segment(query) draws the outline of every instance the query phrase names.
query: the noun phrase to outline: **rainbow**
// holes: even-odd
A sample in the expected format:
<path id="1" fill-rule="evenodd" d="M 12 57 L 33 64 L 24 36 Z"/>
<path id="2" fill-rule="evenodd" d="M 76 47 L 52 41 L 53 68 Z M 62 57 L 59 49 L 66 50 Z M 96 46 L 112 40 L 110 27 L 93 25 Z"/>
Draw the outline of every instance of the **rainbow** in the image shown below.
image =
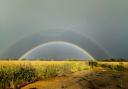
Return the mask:
<path id="1" fill-rule="evenodd" d="M 60 41 L 55 41 L 51 42 L 48 42 L 37 46 L 33 48 L 20 57 L 19 60 L 21 60 L 25 58 L 29 55 L 36 50 L 40 49 L 41 47 L 45 47 L 51 45 L 58 44 L 62 44 L 70 46 L 75 48 L 79 50 L 84 54 L 88 56 L 90 59 L 91 60 L 96 60 L 90 55 L 92 54 L 90 54 L 86 51 L 80 47 L 74 44 L 68 42 Z"/>

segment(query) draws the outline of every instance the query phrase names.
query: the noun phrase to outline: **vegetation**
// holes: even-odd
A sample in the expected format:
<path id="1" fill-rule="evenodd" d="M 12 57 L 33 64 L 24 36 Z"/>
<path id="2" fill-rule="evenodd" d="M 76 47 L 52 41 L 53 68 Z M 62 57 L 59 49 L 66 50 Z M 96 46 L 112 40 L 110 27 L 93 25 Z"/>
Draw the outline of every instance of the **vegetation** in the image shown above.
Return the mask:
<path id="1" fill-rule="evenodd" d="M 91 70 L 88 71 L 84 71 L 78 72 L 73 75 L 68 75 L 68 79 L 66 75 L 66 77 L 57 78 L 51 79 L 44 81 L 40 81 L 30 84 L 29 85 L 22 88 L 23 89 L 62 89 L 60 88 L 67 89 L 128 89 L 127 82 L 128 84 L 128 67 L 127 62 L 106 62 L 92 61 L 88 61 L 90 62 L 85 62 L 88 63 L 90 66 Z M 54 85 L 56 86 L 51 86 Z"/>
<path id="2" fill-rule="evenodd" d="M 60 61 L 62 62 L 58 61 L 1 61 L 0 64 L 0 89 L 21 89 L 19 88 L 29 83 L 31 83 L 38 80 L 47 78 L 55 76 L 65 75 L 65 74 L 74 72 L 78 71 L 85 70 L 89 69 L 89 65 L 88 67 L 85 62 L 81 61 L 76 61 L 78 62 L 72 61 Z"/>
<path id="3" fill-rule="evenodd" d="M 103 68 L 115 71 L 123 72 L 128 71 L 128 65 L 127 67 L 128 62 L 96 62 L 92 63 L 94 65 L 92 66 L 98 67 L 96 66 L 100 67 L 104 67 Z"/>
<path id="4" fill-rule="evenodd" d="M 128 59 L 118 58 L 120 59 L 96 59 L 97 61 L 108 62 L 128 62 Z"/>
<path id="5" fill-rule="evenodd" d="M 19 89 L 24 86 L 28 84 L 36 81 L 41 80 L 48 78 L 58 76 L 62 76 L 71 73 L 83 70 L 89 70 L 90 68 L 92 69 L 96 67 L 101 67 L 105 69 L 115 71 L 124 72 L 128 71 L 128 69 L 127 62 L 110 62 L 92 61 L 87 62 L 81 61 L 72 61 L 74 60 L 68 61 L 70 60 L 66 61 L 13 61 L 9 60 L 11 61 L 1 61 L 0 64 L 0 89 Z"/>

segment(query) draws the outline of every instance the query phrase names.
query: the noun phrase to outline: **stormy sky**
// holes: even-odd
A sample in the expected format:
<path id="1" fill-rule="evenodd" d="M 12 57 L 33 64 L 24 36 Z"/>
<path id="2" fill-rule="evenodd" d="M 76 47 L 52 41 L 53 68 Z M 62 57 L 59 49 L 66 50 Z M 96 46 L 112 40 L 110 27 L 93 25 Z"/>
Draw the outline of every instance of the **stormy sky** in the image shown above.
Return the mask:
<path id="1" fill-rule="evenodd" d="M 44 43 L 52 41 L 64 41 L 75 44 L 82 48 L 86 51 L 90 53 L 93 57 L 100 58 L 109 58 L 107 57 L 116 58 L 128 58 L 128 0 L 0 0 L 0 58 L 18 58 L 28 51 L 32 49 L 32 48 Z"/>

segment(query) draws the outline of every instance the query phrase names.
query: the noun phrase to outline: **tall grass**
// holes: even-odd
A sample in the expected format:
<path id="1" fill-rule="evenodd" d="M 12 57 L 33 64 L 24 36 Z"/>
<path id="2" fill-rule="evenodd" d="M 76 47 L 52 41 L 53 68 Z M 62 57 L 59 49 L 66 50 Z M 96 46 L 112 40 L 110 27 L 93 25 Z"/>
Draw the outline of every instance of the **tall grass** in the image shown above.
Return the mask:
<path id="1" fill-rule="evenodd" d="M 85 70 L 89 69 L 89 67 L 85 62 L 81 61 L 1 61 L 0 64 L 0 89 L 5 89 L 9 88 L 14 89 L 19 89 L 17 88 L 21 86 L 19 85 L 24 85 L 26 83 L 32 82 L 39 79 L 43 79 L 55 76 L 61 75 L 65 75 L 65 74 L 74 72 L 78 71 Z"/>
<path id="2" fill-rule="evenodd" d="M 104 68 L 109 69 L 114 71 L 125 72 L 123 71 L 128 71 L 128 64 L 127 66 L 128 62 L 98 62 L 98 66 L 100 66 Z"/>

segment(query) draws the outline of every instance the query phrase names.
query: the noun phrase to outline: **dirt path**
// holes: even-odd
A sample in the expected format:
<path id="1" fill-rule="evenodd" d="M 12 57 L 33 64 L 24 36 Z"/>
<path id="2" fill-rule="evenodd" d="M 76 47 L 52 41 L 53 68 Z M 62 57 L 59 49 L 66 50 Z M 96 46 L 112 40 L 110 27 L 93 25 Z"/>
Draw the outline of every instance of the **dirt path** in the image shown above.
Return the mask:
<path id="1" fill-rule="evenodd" d="M 57 77 L 50 79 L 48 79 L 43 81 L 39 81 L 32 84 L 30 84 L 21 89 L 91 89 L 92 86 L 92 88 L 92 89 L 96 89 L 94 88 L 93 87 L 93 85 L 89 86 L 89 82 L 88 77 L 87 79 L 88 75 L 93 74 L 93 71 L 80 71 L 82 72 L 77 72 L 73 74 L 66 76 L 61 77 Z M 87 88 L 89 87 L 90 87 L 91 88 Z"/>
<path id="2" fill-rule="evenodd" d="M 45 80 L 36 82 L 32 84 L 30 84 L 26 86 L 23 88 L 21 89 L 128 89 L 128 72 L 124 73 L 126 72 L 122 72 L 106 71 L 80 71 L 82 72 L 77 72 L 73 74 L 67 75 L 69 76 L 64 76 L 52 78 Z"/>

